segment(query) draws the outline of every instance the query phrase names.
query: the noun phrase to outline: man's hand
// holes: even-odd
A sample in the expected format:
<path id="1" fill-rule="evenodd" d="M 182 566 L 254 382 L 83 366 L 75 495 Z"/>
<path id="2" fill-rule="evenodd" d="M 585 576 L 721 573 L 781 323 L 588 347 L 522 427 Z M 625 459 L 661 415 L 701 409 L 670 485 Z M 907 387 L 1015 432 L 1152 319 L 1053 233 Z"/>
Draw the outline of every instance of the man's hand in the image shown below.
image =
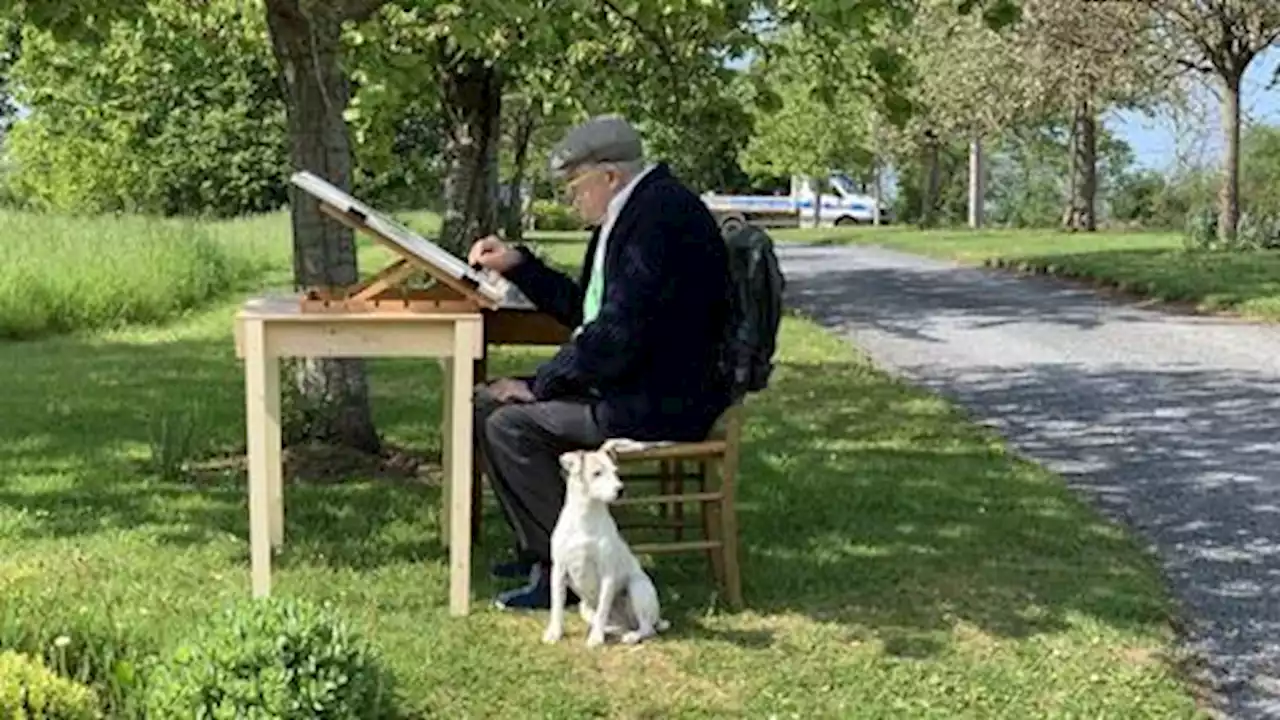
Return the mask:
<path id="1" fill-rule="evenodd" d="M 491 235 L 474 242 L 468 254 L 468 264 L 477 265 L 497 272 L 501 275 L 517 265 L 521 259 L 520 253 L 495 236 Z"/>
<path id="2" fill-rule="evenodd" d="M 537 399 L 532 393 L 527 383 L 522 380 L 507 378 L 502 378 L 491 383 L 489 387 L 494 398 L 500 402 L 533 402 Z"/>

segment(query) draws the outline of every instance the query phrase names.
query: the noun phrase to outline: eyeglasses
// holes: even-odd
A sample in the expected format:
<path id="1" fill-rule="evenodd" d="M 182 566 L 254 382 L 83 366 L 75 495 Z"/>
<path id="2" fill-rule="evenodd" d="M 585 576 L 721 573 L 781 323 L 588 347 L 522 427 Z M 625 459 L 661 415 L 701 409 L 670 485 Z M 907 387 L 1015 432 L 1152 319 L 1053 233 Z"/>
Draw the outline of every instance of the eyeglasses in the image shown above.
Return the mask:
<path id="1" fill-rule="evenodd" d="M 563 197 L 566 202 L 571 202 L 576 197 L 577 189 L 591 177 L 605 173 L 608 170 L 601 168 L 593 168 L 578 175 L 567 181 L 563 189 Z"/>

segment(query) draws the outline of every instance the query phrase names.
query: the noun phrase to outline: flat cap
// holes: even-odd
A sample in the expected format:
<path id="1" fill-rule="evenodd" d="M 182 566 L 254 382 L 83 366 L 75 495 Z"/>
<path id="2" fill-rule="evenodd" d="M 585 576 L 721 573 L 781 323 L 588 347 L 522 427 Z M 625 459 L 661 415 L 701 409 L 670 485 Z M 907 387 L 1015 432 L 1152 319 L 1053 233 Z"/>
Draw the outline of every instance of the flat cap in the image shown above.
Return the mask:
<path id="1" fill-rule="evenodd" d="M 553 148 L 549 156 L 549 169 L 553 178 L 563 179 L 577 167 L 587 163 L 623 162 L 641 159 L 643 155 L 642 142 L 636 130 L 621 115 L 609 114 L 594 117 L 575 127 Z"/>

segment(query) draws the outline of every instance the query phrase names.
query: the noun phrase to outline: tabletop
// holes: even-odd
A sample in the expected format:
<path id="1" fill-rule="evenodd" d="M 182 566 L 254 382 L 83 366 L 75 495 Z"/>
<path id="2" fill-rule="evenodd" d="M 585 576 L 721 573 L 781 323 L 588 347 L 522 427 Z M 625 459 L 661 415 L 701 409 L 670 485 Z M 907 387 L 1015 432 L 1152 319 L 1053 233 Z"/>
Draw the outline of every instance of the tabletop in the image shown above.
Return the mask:
<path id="1" fill-rule="evenodd" d="M 457 312 L 380 310 L 375 312 L 324 312 L 304 311 L 300 304 L 300 295 L 267 295 L 253 298 L 245 302 L 237 314 L 237 319 L 309 322 L 403 322 L 407 320 L 425 322 L 447 322 L 461 320 L 472 320 L 480 316 L 480 311 L 461 313 Z"/>

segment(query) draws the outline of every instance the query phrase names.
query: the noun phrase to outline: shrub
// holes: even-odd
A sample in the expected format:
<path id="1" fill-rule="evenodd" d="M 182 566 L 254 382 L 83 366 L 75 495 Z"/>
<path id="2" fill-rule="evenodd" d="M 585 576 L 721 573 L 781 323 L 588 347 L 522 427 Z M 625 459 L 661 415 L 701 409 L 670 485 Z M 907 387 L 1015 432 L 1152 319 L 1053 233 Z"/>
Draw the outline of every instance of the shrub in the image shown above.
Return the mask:
<path id="1" fill-rule="evenodd" d="M 1268 249 L 1280 247 L 1280 216 L 1245 212 L 1240 215 L 1237 227 L 1236 245 L 1243 249 Z"/>
<path id="2" fill-rule="evenodd" d="M 205 416 L 200 402 L 191 402 L 186 407 L 176 410 L 166 408 L 150 415 L 149 430 L 149 454 L 146 465 L 147 469 L 162 480 L 169 482 L 177 482 L 188 477 L 189 464 L 195 459 L 201 449 L 200 440 L 208 436 L 201 424 Z"/>
<path id="3" fill-rule="evenodd" d="M 1203 207 L 1188 213 L 1184 235 L 1184 247 L 1189 251 L 1200 251 L 1213 249 L 1217 242 L 1217 227 L 1218 217 L 1216 211 L 1211 208 Z"/>
<path id="4" fill-rule="evenodd" d="M 96 697 L 92 690 L 86 686 L 60 676 L 37 659 L 11 651 L 0 652 L 0 717 L 16 720 L 34 719 L 53 720 L 88 720 L 101 716 Z"/>
<path id="5" fill-rule="evenodd" d="M 573 208 L 557 202 L 545 200 L 535 200 L 532 204 L 531 210 L 534 220 L 534 227 L 539 230 L 558 230 L 565 231 L 582 229 L 584 223 Z"/>
<path id="6" fill-rule="evenodd" d="M 180 645 L 149 678 L 148 716 L 159 717 L 312 718 L 395 718 L 393 681 L 375 651 L 328 607 L 271 597 L 233 605 L 197 631 L 196 635 Z"/>
<path id="7" fill-rule="evenodd" d="M 1188 214 L 1187 224 L 1184 237 L 1184 246 L 1188 251 L 1221 250 L 1255 250 L 1280 248 L 1280 216 L 1261 213 L 1242 212 L 1238 218 L 1236 237 L 1230 244 L 1224 244 L 1217 238 L 1218 224 L 1218 213 L 1215 208 L 1203 207 Z"/>
<path id="8" fill-rule="evenodd" d="M 102 708 L 113 716 L 130 716 L 140 703 L 144 670 L 154 645 L 141 629 L 118 622 L 103 607 L 84 607 L 73 610 L 60 603 L 53 592 L 32 593 L 5 587 L 5 612 L 0 617 L 0 647 L 41 659 L 46 667 L 63 677 L 87 686 L 93 690 Z"/>

